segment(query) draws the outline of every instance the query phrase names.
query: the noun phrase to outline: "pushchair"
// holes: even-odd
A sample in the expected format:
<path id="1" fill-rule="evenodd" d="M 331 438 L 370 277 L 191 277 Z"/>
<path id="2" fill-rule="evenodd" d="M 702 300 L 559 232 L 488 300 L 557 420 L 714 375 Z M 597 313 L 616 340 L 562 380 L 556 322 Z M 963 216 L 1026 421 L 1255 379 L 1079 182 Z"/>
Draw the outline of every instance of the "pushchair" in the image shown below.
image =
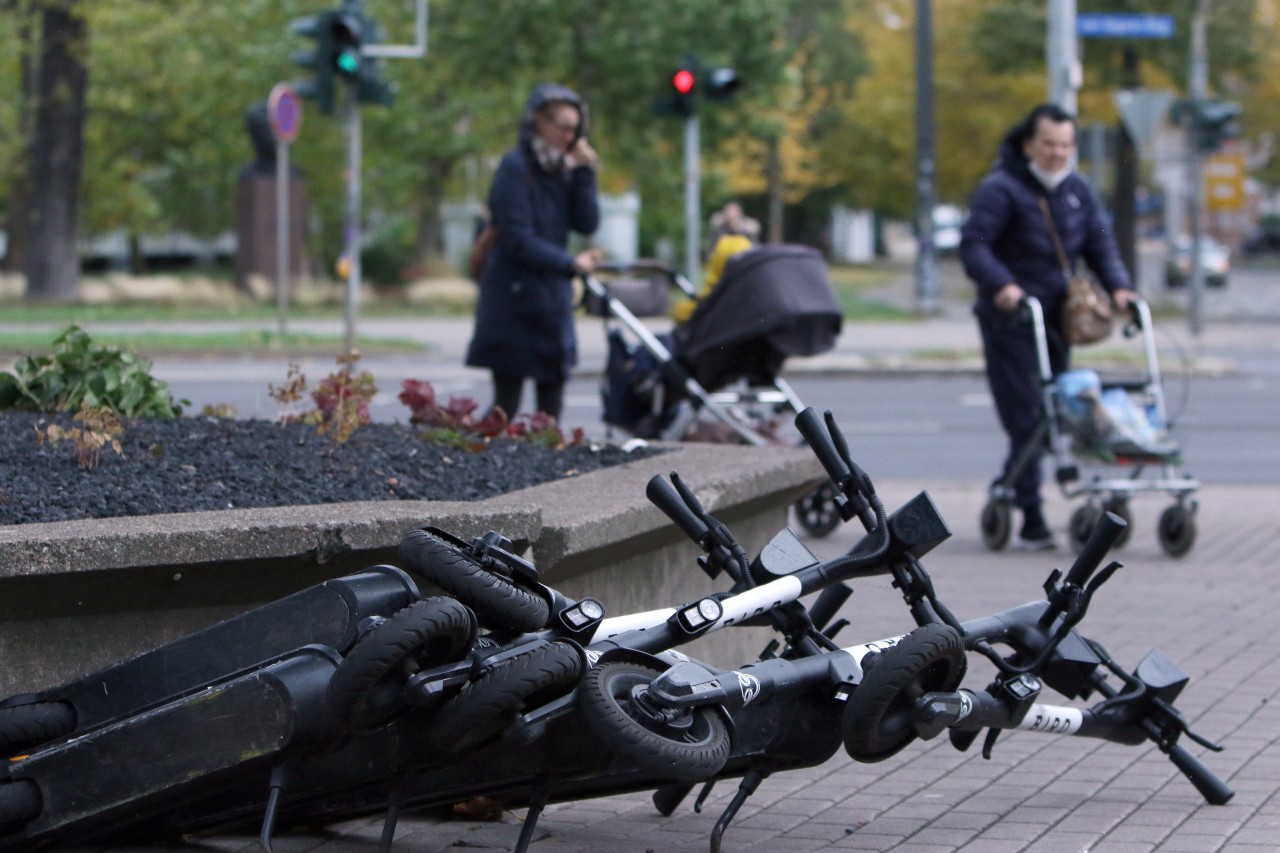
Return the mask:
<path id="1" fill-rule="evenodd" d="M 1013 484 L 1037 448 L 1047 448 L 1054 462 L 1056 482 L 1067 499 L 1083 496 L 1086 502 L 1073 511 L 1068 526 L 1068 540 L 1078 553 L 1105 512 L 1112 512 L 1130 523 L 1115 547 L 1125 545 L 1131 526 L 1130 498 L 1138 492 L 1164 492 L 1174 500 L 1158 517 L 1157 536 L 1163 551 L 1171 557 L 1183 557 L 1195 544 L 1198 481 L 1181 471 L 1181 448 L 1170 435 L 1150 310 L 1143 299 L 1131 304 L 1131 319 L 1123 331 L 1128 338 L 1140 334 L 1146 373 L 1137 379 L 1103 383 L 1092 370 L 1068 370 L 1056 377 L 1052 375 L 1043 308 L 1033 296 L 1022 302 L 1034 330 L 1044 413 L 1036 438 L 1003 478 L 992 485 L 980 517 L 983 542 L 991 550 L 1001 550 L 1010 542 Z"/>
<path id="2" fill-rule="evenodd" d="M 670 331 L 658 333 L 647 327 L 639 317 L 666 316 L 672 289 L 692 299 L 697 292 L 690 281 L 667 265 L 656 261 L 602 265 L 608 280 L 586 276 L 584 302 L 589 313 L 604 318 L 608 355 L 601 385 L 604 423 L 640 439 L 733 441 L 759 446 L 787 443 L 777 432 L 781 414 L 796 414 L 805 407 L 780 372 L 787 357 L 815 355 L 832 349 L 842 326 L 842 315 L 831 288 L 821 253 L 804 245 L 762 245 L 729 258 L 719 283 L 702 299 L 687 320 Z M 840 522 L 833 491 L 825 486 L 801 498 L 795 506 L 799 523 L 806 532 L 819 537 L 830 533 Z"/>

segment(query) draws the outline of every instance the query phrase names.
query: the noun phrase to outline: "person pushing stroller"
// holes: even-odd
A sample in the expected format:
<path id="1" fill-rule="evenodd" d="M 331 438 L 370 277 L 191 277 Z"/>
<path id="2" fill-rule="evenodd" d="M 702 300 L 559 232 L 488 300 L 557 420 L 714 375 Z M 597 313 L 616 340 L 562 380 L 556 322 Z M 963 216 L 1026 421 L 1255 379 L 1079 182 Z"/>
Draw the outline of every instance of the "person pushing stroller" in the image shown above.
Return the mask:
<path id="1" fill-rule="evenodd" d="M 1053 376 L 1069 368 L 1070 348 L 1054 330 L 1060 329 L 1067 282 L 1058 246 L 1073 268 L 1081 259 L 1095 273 L 1122 312 L 1136 296 L 1101 207 L 1088 181 L 1074 170 L 1076 118 L 1054 104 L 1038 105 L 1004 137 L 996 167 L 982 180 L 972 197 L 969 216 L 962 228 L 960 255 L 966 273 L 978 289 L 973 309 L 981 331 L 987 377 L 1000 421 L 1010 443 L 1000 481 L 1017 471 L 1013 481 L 1014 501 L 1024 516 L 1018 544 L 1025 549 L 1040 550 L 1056 547 L 1042 511 L 1040 449 L 1031 447 L 1044 412 L 1033 330 L 1018 314 L 1023 297 L 1035 296 L 1044 308 L 1045 326 L 1050 332 L 1050 359 Z M 1032 454 L 1019 472 L 1018 465 L 1024 453 Z"/>

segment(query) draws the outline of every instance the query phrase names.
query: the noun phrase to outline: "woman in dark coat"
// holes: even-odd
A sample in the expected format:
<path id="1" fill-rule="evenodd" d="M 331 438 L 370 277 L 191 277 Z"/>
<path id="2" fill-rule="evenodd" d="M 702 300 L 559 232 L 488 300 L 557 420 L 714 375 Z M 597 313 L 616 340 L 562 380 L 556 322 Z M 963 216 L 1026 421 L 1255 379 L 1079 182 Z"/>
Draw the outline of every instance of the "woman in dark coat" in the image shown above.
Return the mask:
<path id="1" fill-rule="evenodd" d="M 482 270 L 473 338 L 465 362 L 470 366 L 488 368 L 493 374 L 494 405 L 513 418 L 518 410 L 524 379 L 535 380 L 538 410 L 559 419 L 562 410 L 564 386 L 577 359 L 573 314 L 572 276 L 591 272 L 599 258 L 593 249 L 571 256 L 566 250 L 570 229 L 587 236 L 596 230 L 599 219 L 595 171 L 596 156 L 586 139 L 586 104 L 575 92 L 561 85 L 545 84 L 534 89 L 521 116 L 518 146 L 503 157 L 490 188 L 488 205 L 498 238 Z"/>
<path id="2" fill-rule="evenodd" d="M 1052 371 L 1055 375 L 1068 367 L 1069 350 L 1055 330 L 1060 328 L 1067 281 L 1039 200 L 1046 200 L 1067 258 L 1073 267 L 1082 259 L 1111 294 L 1118 309 L 1125 310 L 1135 293 L 1100 205 L 1087 181 L 1074 170 L 1076 119 L 1056 105 L 1039 105 L 1004 138 L 997 167 L 983 179 L 972 197 L 970 213 L 962 229 L 960 255 L 966 272 L 978 288 L 974 309 L 982 335 L 988 380 L 1000 420 L 1011 444 L 999 482 L 1008 478 L 1024 449 L 1033 440 L 1042 415 L 1042 396 L 1032 328 L 1017 315 L 1021 300 L 1028 295 L 1038 298 L 1044 310 L 1046 328 L 1050 333 Z M 1028 549 L 1052 548 L 1054 540 L 1042 514 L 1040 451 L 1034 451 L 1013 482 L 1014 504 L 1024 512 L 1019 544 Z"/>

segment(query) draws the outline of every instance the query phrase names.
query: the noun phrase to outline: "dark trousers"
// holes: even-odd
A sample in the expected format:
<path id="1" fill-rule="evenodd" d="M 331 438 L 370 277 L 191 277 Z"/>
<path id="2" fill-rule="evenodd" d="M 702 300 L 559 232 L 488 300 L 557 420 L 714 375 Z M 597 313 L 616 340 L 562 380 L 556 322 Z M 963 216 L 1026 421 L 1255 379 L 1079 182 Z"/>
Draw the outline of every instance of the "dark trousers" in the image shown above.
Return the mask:
<path id="1" fill-rule="evenodd" d="M 510 420 L 514 419 L 519 408 L 525 377 L 504 375 L 493 373 L 494 406 L 502 408 Z M 558 382 L 535 382 L 537 410 L 553 417 L 559 422 L 562 413 L 563 403 L 564 381 Z"/>
<path id="2" fill-rule="evenodd" d="M 1013 475 L 1014 504 L 1022 509 L 1041 504 L 1041 464 L 1043 445 L 1036 446 L 1038 429 L 1044 419 L 1044 405 L 1033 329 L 1030 323 L 1013 315 L 979 316 L 987 378 L 1000 422 L 1009 439 L 1009 449 L 999 480 L 1004 483 Z M 1049 348 L 1051 373 L 1055 376 L 1067 368 L 1069 357 L 1068 348 L 1051 336 Z M 1031 454 L 1019 471 L 1013 472 L 1018 460 L 1030 446 Z"/>

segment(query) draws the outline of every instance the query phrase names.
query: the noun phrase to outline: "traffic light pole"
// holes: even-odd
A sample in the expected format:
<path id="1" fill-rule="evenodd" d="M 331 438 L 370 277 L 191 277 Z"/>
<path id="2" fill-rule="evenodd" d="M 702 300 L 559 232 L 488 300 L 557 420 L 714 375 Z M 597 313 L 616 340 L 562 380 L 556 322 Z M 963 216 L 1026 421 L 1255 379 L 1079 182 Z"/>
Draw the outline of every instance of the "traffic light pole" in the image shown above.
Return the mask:
<path id="1" fill-rule="evenodd" d="M 700 206 L 700 131 L 698 114 L 695 112 L 686 118 L 684 137 L 685 228 L 685 261 L 686 274 L 695 287 L 700 287 L 701 281 L 700 258 L 700 223 L 701 219 Z"/>
<path id="2" fill-rule="evenodd" d="M 936 268 L 936 249 L 934 243 L 933 211 L 935 204 L 934 171 L 935 167 L 931 0 L 916 0 L 916 98 L 915 107 L 917 186 L 916 203 L 917 231 L 919 236 L 915 273 L 917 312 L 922 315 L 936 314 L 939 309 L 939 286 Z"/>
<path id="3" fill-rule="evenodd" d="M 347 261 L 346 305 L 344 328 L 344 347 L 347 354 L 355 354 L 357 341 L 356 320 L 358 314 L 361 273 L 360 247 L 361 237 L 360 219 L 361 193 L 362 127 L 360 106 L 354 84 L 346 86 L 345 119 L 347 142 L 346 198 L 344 226 L 345 246 L 344 250 Z"/>
<path id="4" fill-rule="evenodd" d="M 1192 125 L 1189 168 L 1190 175 L 1191 265 L 1189 322 L 1192 335 L 1198 338 L 1203 328 L 1203 298 L 1205 283 L 1202 259 L 1203 159 L 1200 142 L 1200 123 L 1198 118 Z M 1190 79 L 1190 93 L 1193 104 L 1202 104 L 1207 96 L 1207 18 L 1214 0 L 1200 0 L 1192 21 Z"/>

